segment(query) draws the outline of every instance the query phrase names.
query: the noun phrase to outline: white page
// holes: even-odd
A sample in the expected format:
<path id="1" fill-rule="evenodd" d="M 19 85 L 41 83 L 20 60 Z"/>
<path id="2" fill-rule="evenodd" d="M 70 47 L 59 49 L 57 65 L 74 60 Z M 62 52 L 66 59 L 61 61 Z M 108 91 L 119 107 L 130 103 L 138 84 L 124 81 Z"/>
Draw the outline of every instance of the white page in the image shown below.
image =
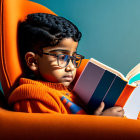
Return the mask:
<path id="1" fill-rule="evenodd" d="M 135 88 L 133 92 L 130 96 L 124 107 L 125 115 L 127 118 L 132 119 L 137 119 L 138 114 L 140 110 L 140 85 L 139 83 L 138 87 Z"/>

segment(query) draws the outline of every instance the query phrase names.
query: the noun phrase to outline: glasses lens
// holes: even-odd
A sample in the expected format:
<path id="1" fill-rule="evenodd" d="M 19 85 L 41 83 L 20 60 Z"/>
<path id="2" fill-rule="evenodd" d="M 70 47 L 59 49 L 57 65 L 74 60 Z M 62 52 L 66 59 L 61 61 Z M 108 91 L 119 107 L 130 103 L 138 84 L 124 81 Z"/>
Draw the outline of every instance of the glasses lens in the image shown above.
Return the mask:
<path id="1" fill-rule="evenodd" d="M 67 66 L 65 65 L 67 65 L 69 60 L 69 56 L 64 54 L 60 54 L 58 57 L 58 65 L 63 68 Z"/>
<path id="2" fill-rule="evenodd" d="M 76 68 L 78 68 L 80 66 L 82 58 L 81 55 L 76 55 L 74 61 L 73 62 Z"/>
<path id="3" fill-rule="evenodd" d="M 58 64 L 59 66 L 63 68 L 67 66 L 70 60 L 70 56 L 65 54 L 61 54 L 59 55 L 58 56 L 58 60 L 57 58 Z M 80 55 L 76 54 L 76 55 L 71 57 L 71 60 L 74 66 L 77 68 L 80 66 L 81 62 L 84 57 Z"/>

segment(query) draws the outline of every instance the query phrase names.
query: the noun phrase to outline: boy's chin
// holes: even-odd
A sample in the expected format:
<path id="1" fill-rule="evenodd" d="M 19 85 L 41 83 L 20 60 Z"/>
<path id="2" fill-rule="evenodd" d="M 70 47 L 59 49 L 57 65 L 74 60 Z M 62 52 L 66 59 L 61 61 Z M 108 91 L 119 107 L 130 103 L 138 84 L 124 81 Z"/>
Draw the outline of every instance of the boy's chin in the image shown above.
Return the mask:
<path id="1" fill-rule="evenodd" d="M 71 82 L 62 82 L 62 84 L 66 87 L 68 87 L 69 86 Z"/>

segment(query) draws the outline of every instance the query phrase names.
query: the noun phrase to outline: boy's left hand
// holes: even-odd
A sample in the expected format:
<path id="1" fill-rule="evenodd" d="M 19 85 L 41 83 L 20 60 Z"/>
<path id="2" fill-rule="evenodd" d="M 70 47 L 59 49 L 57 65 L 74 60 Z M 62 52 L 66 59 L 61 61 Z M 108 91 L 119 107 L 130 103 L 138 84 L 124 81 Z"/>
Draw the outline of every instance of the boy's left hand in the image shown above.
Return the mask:
<path id="1" fill-rule="evenodd" d="M 108 116 L 124 117 L 124 111 L 122 107 L 118 106 L 112 107 L 107 109 L 103 111 L 103 110 L 105 106 L 104 102 L 101 102 L 100 106 L 95 110 L 94 115 Z"/>

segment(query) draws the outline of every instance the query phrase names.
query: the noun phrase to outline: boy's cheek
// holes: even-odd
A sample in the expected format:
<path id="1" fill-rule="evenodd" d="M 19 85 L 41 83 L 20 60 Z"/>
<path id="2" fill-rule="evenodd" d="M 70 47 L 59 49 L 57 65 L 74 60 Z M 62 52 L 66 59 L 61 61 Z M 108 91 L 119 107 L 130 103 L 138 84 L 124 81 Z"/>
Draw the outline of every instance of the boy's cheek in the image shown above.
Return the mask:
<path id="1" fill-rule="evenodd" d="M 77 69 L 75 67 L 75 70 L 73 72 L 73 81 L 75 78 Z"/>

